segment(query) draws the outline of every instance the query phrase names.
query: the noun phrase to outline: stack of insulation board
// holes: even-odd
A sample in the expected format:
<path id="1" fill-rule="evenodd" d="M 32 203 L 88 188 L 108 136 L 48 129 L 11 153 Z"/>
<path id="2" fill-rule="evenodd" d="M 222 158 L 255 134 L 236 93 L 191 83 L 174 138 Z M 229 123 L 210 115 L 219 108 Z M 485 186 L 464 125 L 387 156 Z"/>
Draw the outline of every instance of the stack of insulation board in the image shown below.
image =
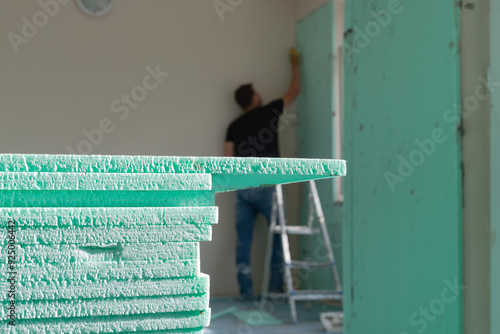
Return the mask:
<path id="1" fill-rule="evenodd" d="M 129 332 L 164 333 L 202 333 L 210 318 L 209 299 L 209 277 L 199 272 L 199 242 L 211 240 L 211 225 L 217 223 L 218 213 L 215 204 L 215 193 L 258 185 L 290 182 L 345 174 L 345 163 L 327 160 L 148 157 L 33 155 L 0 155 L 0 231 L 2 237 L 0 287 L 3 298 L 1 333 L 106 333 Z"/>
<path id="2" fill-rule="evenodd" d="M 209 277 L 199 274 L 199 241 L 211 240 L 211 224 L 217 223 L 217 209 L 212 207 L 85 207 L 92 204 L 83 198 L 82 207 L 28 208 L 0 208 L 0 221 L 17 225 L 14 231 L 15 249 L 14 270 L 8 270 L 9 262 L 3 264 L 0 278 L 3 283 L 3 293 L 9 290 L 7 279 L 13 277 L 19 283 L 15 292 L 16 302 L 15 314 L 18 320 L 14 324 L 17 333 L 101 333 L 139 331 L 159 331 L 187 329 L 191 332 L 199 331 L 209 323 Z M 194 191 L 211 190 L 211 178 L 207 175 L 159 174 L 146 176 L 139 174 L 26 173 L 0 173 L 2 190 L 23 191 L 29 190 L 64 192 L 68 189 L 79 191 L 99 191 L 114 197 L 113 192 L 125 190 Z M 3 306 L 2 318 L 7 320 L 10 310 Z M 7 255 L 8 246 L 1 255 Z"/>

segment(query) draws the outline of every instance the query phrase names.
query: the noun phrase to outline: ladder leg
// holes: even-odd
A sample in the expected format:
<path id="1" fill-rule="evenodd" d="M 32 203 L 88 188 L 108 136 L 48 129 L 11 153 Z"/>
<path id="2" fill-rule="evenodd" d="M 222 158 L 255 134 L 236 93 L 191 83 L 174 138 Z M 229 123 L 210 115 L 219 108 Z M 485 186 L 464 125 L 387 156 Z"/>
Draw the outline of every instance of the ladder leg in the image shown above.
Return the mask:
<path id="1" fill-rule="evenodd" d="M 292 296 L 289 300 L 291 315 L 292 320 L 293 324 L 297 324 L 298 321 L 297 318 L 296 302 L 294 298 Z"/>
<path id="2" fill-rule="evenodd" d="M 273 196 L 273 202 L 272 206 L 271 217 L 269 225 L 269 230 L 268 234 L 267 247 L 265 259 L 265 263 L 263 280 L 261 298 L 262 305 L 268 297 L 270 280 L 270 274 L 271 260 L 273 249 L 274 234 L 274 230 L 276 225 L 277 217 L 277 205 L 276 192 Z"/>
<path id="3" fill-rule="evenodd" d="M 262 304 L 269 295 L 270 274 L 272 253 L 275 234 L 279 233 L 282 245 L 284 266 L 284 272 L 286 287 L 286 292 L 276 294 L 277 297 L 284 297 L 288 299 L 292 322 L 297 323 L 297 316 L 296 301 L 329 300 L 342 300 L 342 289 L 327 229 L 324 215 L 321 204 L 314 181 L 310 181 L 309 186 L 310 191 L 309 198 L 309 210 L 308 225 L 303 227 L 287 227 L 282 187 L 280 185 L 276 186 L 276 191 L 273 198 L 273 202 L 265 263 L 265 272 L 263 281 Z M 292 261 L 290 251 L 288 234 L 301 234 L 311 236 L 321 233 L 323 237 L 323 241 L 328 255 L 328 261 L 313 261 L 312 256 L 312 239 L 309 240 L 308 249 L 308 258 L 304 261 Z M 309 274 L 316 268 L 326 266 L 331 267 L 332 273 L 337 286 L 335 290 L 312 290 L 308 274 L 307 280 L 308 290 L 295 290 L 293 283 L 292 268 L 296 268 L 299 270 L 312 270 L 307 273 Z M 312 228 L 317 218 L 320 229 Z"/>
<path id="4" fill-rule="evenodd" d="M 310 192 L 309 191 L 308 198 L 308 202 L 309 206 L 308 213 L 308 226 L 309 228 L 313 228 L 315 210 L 314 212 L 314 204 L 312 196 Z M 312 260 L 312 256 L 313 238 L 312 236 L 306 236 L 308 240 L 308 245 L 306 261 L 310 261 Z M 307 279 L 306 277 L 307 283 L 307 290 L 312 290 L 311 270 L 310 272 L 308 269 L 307 274 Z M 312 305 L 310 301 L 307 301 L 307 307 L 308 309 L 312 309 Z"/>
<path id="5" fill-rule="evenodd" d="M 287 294 L 293 323 L 297 323 L 297 315 L 296 310 L 295 299 L 293 298 L 294 292 L 291 269 L 291 259 L 288 236 L 286 232 L 286 225 L 284 207 L 283 194 L 281 185 L 276 186 L 276 192 L 278 209 L 279 217 L 278 222 L 281 227 L 281 237 L 283 250 L 283 254 L 285 265 L 285 278 L 287 289 Z"/>
<path id="6" fill-rule="evenodd" d="M 342 293 L 342 287 L 340 279 L 335 261 L 333 252 L 331 248 L 330 238 L 327 229 L 324 215 L 319 197 L 316 186 L 314 181 L 309 181 L 311 193 L 312 193 L 316 211 L 318 218 L 319 223 L 322 233 L 325 245 L 331 265 L 332 271 L 333 276 L 336 283 L 336 288 L 337 292 Z"/>

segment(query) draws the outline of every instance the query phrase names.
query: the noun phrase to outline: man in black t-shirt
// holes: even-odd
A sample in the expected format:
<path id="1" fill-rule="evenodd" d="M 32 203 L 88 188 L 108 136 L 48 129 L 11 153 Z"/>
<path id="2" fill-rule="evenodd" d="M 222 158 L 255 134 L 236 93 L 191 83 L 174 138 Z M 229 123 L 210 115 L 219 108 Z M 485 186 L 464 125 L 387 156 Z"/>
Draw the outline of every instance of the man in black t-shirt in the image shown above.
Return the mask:
<path id="1" fill-rule="evenodd" d="M 266 105 L 251 109 L 233 122 L 228 129 L 226 139 L 226 146 L 230 146 L 230 150 L 233 150 L 235 156 L 242 157 L 279 157 L 278 136 L 278 123 L 280 115 L 283 113 L 284 105 L 283 99 L 279 99 Z M 251 85 L 246 85 L 240 88 L 239 94 L 243 90 L 248 90 L 248 94 L 255 94 Z"/>
<path id="2" fill-rule="evenodd" d="M 290 49 L 290 59 L 292 66 L 292 77 L 289 90 L 282 98 L 263 106 L 261 97 L 253 88 L 251 84 L 243 85 L 238 88 L 235 93 L 236 101 L 245 113 L 231 123 L 227 131 L 225 147 L 225 155 L 240 157 L 279 157 L 278 126 L 279 118 L 283 111 L 294 102 L 300 92 L 300 73 L 299 68 L 300 58 L 296 49 Z M 269 224 L 274 192 L 274 187 L 263 187 L 237 191 L 236 212 L 237 243 L 236 252 L 237 275 L 241 300 L 254 300 L 254 294 L 251 273 L 250 255 L 254 224 L 257 215 L 260 211 L 266 218 Z M 283 256 L 280 235 L 274 235 L 271 275 L 269 290 L 273 292 L 281 292 L 283 287 Z"/>

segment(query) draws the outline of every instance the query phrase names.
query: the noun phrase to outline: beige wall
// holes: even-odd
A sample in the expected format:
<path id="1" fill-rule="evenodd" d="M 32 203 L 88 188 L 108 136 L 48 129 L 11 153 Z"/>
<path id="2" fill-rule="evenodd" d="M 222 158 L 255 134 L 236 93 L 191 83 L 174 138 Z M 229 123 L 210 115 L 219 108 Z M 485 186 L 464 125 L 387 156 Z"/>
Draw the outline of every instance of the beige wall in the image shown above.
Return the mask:
<path id="1" fill-rule="evenodd" d="M 281 96 L 287 88 L 290 75 L 287 52 L 294 40 L 294 2 L 287 0 L 259 0 L 243 1 L 220 18 L 211 1 L 201 0 L 119 0 L 108 16 L 96 19 L 83 15 L 73 1 L 60 6 L 58 13 L 48 21 L 28 43 L 19 45 L 19 53 L 15 53 L 7 36 L 11 32 L 21 36 L 24 16 L 33 23 L 33 15 L 41 10 L 37 1 L 2 1 L 0 5 L 0 95 L 2 120 L 0 124 L 0 153 L 68 153 L 68 145 L 74 150 L 84 138 L 82 131 L 97 128 L 103 119 L 108 133 L 92 147 L 92 154 L 175 155 L 222 155 L 225 131 L 229 122 L 240 114 L 232 97 L 233 91 L 239 83 L 253 82 L 266 101 Z M 214 228 L 214 242 L 202 244 L 202 270 L 212 276 L 212 294 L 232 294 L 237 292 L 234 261 L 234 194 L 218 195 L 217 203 L 220 207 L 220 225 Z M 154 69 L 159 64 L 161 70 L 170 73 L 157 88 L 147 92 L 147 97 L 125 117 L 125 104 L 118 100 L 112 109 L 111 104 L 123 94 L 140 93 L 148 66 Z M 295 155 L 294 125 L 290 125 L 281 135 L 282 156 Z M 257 236 L 262 239 L 265 227 L 260 221 Z M 257 252 L 256 263 L 260 261 L 261 253 Z M 147 81 L 149 89 L 155 81 Z"/>

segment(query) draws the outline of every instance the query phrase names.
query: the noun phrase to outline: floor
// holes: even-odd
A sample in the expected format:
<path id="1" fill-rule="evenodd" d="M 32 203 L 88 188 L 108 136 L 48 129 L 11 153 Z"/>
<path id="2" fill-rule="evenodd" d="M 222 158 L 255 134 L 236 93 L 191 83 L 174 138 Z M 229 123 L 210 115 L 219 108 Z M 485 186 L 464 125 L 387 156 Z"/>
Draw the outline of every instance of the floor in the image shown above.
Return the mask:
<path id="1" fill-rule="evenodd" d="M 262 309 L 258 302 L 240 302 L 233 298 L 211 298 L 210 303 L 212 314 L 217 318 L 211 320 L 211 325 L 203 331 L 206 334 L 262 334 L 285 333 L 289 334 L 308 333 L 326 333 L 320 321 L 320 312 L 340 311 L 338 307 L 333 306 L 318 302 L 312 302 L 309 310 L 306 302 L 297 302 L 298 320 L 298 324 L 294 325 L 291 321 L 289 307 L 285 300 L 266 304 Z M 255 311 L 253 327 L 239 320 L 231 314 L 219 316 L 220 312 L 236 308 L 240 311 Z M 263 310 L 282 321 L 282 325 L 265 325 L 257 322 L 262 318 L 259 310 Z M 342 334 L 340 331 L 335 334 Z"/>

